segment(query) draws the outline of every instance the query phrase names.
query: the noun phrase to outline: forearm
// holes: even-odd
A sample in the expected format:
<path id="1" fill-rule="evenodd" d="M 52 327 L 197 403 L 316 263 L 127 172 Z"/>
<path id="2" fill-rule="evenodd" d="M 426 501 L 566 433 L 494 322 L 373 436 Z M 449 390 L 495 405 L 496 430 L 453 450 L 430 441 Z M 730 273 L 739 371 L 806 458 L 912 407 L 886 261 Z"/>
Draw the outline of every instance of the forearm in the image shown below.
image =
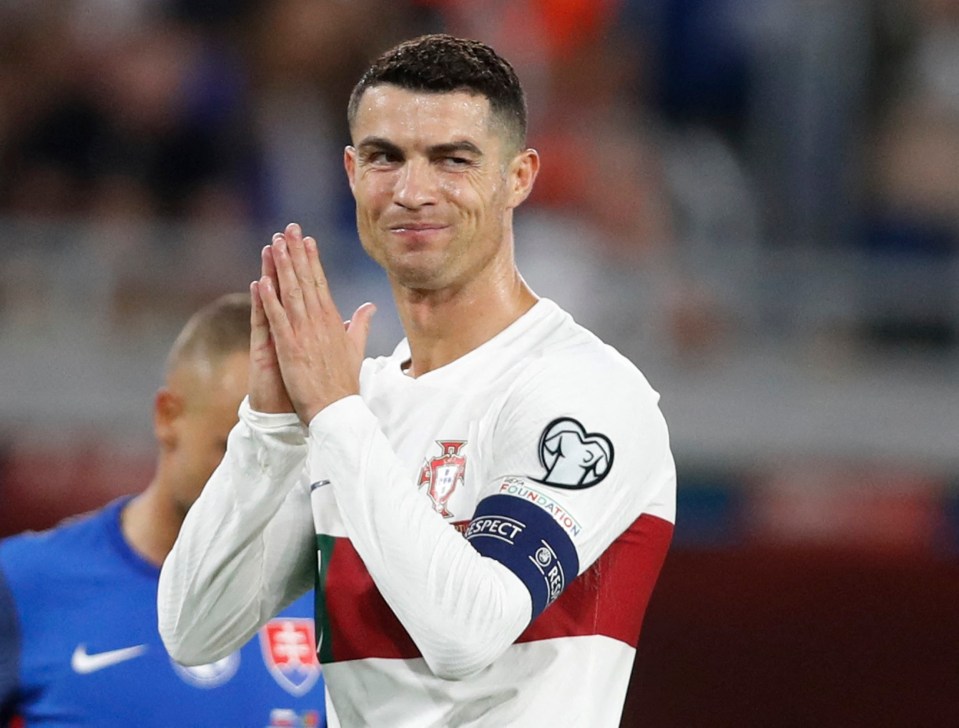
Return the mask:
<path id="1" fill-rule="evenodd" d="M 435 674 L 451 678 L 463 677 L 489 664 L 518 637 L 530 620 L 530 596 L 518 578 L 498 562 L 481 556 L 410 484 L 409 475 L 400 465 L 375 418 L 359 397 L 348 397 L 329 406 L 312 421 L 310 428 L 310 480 L 330 480 L 346 533 L 363 560 L 379 590 L 418 647 Z"/>
<path id="2" fill-rule="evenodd" d="M 158 590 L 159 631 L 172 657 L 186 664 L 203 664 L 223 657 L 247 641 L 265 621 L 312 586 L 315 553 L 308 492 L 302 480 L 307 445 L 301 427 L 282 416 L 266 416 L 251 412 L 245 402 L 241 408 L 241 420 L 231 433 L 226 456 L 187 515 L 176 542 L 163 567 Z"/>

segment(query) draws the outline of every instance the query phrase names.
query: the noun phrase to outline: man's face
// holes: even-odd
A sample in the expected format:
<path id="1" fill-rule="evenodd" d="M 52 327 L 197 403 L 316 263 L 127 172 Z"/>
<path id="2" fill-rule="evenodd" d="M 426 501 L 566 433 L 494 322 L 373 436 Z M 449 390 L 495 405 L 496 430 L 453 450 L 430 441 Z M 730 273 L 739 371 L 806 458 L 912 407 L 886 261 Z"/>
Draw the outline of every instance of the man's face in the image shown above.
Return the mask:
<path id="1" fill-rule="evenodd" d="M 418 93 L 390 85 L 380 85 L 364 91 L 351 131 L 354 145 L 345 152 L 345 165 L 356 203 L 359 236 L 369 255 L 384 267 L 394 283 L 417 290 L 434 290 L 460 286 L 483 274 L 495 261 L 512 260 L 511 211 L 529 194 L 538 162 L 532 150 L 516 153 L 508 146 L 505 129 L 492 118 L 487 98 L 466 93 Z"/>
<path id="2" fill-rule="evenodd" d="M 195 501 L 225 453 L 227 438 L 238 418 L 238 407 L 247 390 L 248 356 L 245 352 L 238 352 L 228 356 L 209 372 L 194 371 L 180 393 L 182 407 L 171 423 L 175 436 L 168 451 L 169 472 L 178 506 L 185 512 Z"/>

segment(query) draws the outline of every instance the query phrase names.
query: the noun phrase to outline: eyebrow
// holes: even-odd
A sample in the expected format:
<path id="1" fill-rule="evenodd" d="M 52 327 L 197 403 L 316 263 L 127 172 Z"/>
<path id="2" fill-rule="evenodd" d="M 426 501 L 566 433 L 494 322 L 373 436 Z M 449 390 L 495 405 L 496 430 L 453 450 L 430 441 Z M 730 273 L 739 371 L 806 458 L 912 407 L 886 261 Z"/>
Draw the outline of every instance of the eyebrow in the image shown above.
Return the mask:
<path id="1" fill-rule="evenodd" d="M 483 156 L 482 150 L 472 142 L 467 140 L 460 140 L 453 142 L 439 144 L 428 147 L 427 151 L 431 156 L 444 155 L 461 152 L 466 152 L 479 157 Z M 399 156 L 403 156 L 403 152 L 397 145 L 382 137 L 371 136 L 363 139 L 356 145 L 357 149 L 378 149 Z"/>
<path id="2" fill-rule="evenodd" d="M 381 137 L 367 137 L 356 144 L 356 149 L 378 149 L 392 154 L 401 155 L 401 151 L 398 146 Z"/>
<path id="3" fill-rule="evenodd" d="M 482 150 L 473 143 L 466 140 L 462 140 L 454 142 L 436 145 L 429 147 L 429 152 L 434 155 L 444 155 L 461 152 L 466 152 L 478 156 L 483 156 Z"/>

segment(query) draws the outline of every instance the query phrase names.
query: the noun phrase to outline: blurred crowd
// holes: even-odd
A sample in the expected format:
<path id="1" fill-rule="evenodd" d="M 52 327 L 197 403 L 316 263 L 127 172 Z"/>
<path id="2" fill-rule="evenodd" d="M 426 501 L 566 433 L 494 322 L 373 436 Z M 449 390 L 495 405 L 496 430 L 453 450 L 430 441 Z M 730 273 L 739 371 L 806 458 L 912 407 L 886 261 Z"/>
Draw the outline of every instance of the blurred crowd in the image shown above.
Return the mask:
<path id="1" fill-rule="evenodd" d="M 811 304 L 847 314 L 862 339 L 949 349 L 959 337 L 954 289 L 959 209 L 959 0 L 338 0 L 5 0 L 0 3 L 0 219 L 5 220 L 1 249 L 50 244 L 49 236 L 22 232 L 29 224 L 93 225 L 86 244 L 125 273 L 116 287 L 119 308 L 158 305 L 142 271 L 171 237 L 155 231 L 173 225 L 189 260 L 184 278 L 246 280 L 255 270 L 255 251 L 271 232 L 296 219 L 323 241 L 325 262 L 345 280 L 375 281 L 375 273 L 356 245 L 350 196 L 339 161 L 347 136 L 344 108 L 350 88 L 367 61 L 401 38 L 442 30 L 484 39 L 513 61 L 528 90 L 531 112 L 530 143 L 543 153 L 543 169 L 535 194 L 519 216 L 519 262 L 536 290 L 563 295 L 565 305 L 632 354 L 669 356 L 688 363 L 735 345 L 737 334 L 796 315 L 785 303 L 792 273 L 817 256 L 855 254 L 880 263 L 874 273 L 832 289 Z M 771 252 L 790 262 L 778 276 L 768 263 Z M 896 277 L 918 261 L 913 278 Z M 17 295 L 15 284 L 7 283 L 4 298 Z"/>
<path id="2" fill-rule="evenodd" d="M 810 446 L 884 455 L 910 423 L 887 413 L 863 371 L 894 354 L 919 354 L 916 383 L 929 380 L 929 362 L 953 372 L 959 337 L 959 0 L 154 0 L 0 0 L 0 355 L 0 534 L 100 504 L 118 489 L 135 487 L 147 471 L 145 405 L 170 341 L 189 314 L 221 292 L 243 289 L 258 272 L 258 249 L 290 220 L 318 238 L 337 301 L 345 315 L 365 299 L 377 302 L 370 353 L 388 352 L 401 334 L 384 279 L 360 250 L 341 158 L 348 136 L 344 111 L 350 89 L 369 60 L 404 37 L 443 31 L 488 41 L 513 62 L 530 96 L 530 144 L 540 151 L 544 165 L 533 196 L 517 213 L 517 259 L 534 291 L 557 300 L 581 321 L 636 361 L 663 393 L 680 455 L 741 458 Z M 943 410 L 909 446 L 953 453 L 949 374 L 921 408 Z M 805 384 L 838 383 L 877 408 L 868 416 Z M 847 408 L 852 426 L 829 432 Z"/>

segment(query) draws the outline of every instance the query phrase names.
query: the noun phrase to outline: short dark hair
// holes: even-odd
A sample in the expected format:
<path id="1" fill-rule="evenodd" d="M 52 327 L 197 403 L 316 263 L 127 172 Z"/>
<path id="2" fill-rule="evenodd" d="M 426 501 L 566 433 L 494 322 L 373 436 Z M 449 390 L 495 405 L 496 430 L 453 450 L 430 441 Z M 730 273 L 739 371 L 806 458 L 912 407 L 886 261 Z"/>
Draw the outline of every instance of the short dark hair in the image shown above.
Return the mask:
<path id="1" fill-rule="evenodd" d="M 504 123 L 511 139 L 519 149 L 525 146 L 527 126 L 527 109 L 524 91 L 512 66 L 489 46 L 479 41 L 442 34 L 429 34 L 403 42 L 383 54 L 373 62 L 354 87 L 348 104 L 348 120 L 352 129 L 361 96 L 369 88 L 383 84 L 391 84 L 407 90 L 441 93 L 463 91 L 487 97 L 492 112 Z"/>

